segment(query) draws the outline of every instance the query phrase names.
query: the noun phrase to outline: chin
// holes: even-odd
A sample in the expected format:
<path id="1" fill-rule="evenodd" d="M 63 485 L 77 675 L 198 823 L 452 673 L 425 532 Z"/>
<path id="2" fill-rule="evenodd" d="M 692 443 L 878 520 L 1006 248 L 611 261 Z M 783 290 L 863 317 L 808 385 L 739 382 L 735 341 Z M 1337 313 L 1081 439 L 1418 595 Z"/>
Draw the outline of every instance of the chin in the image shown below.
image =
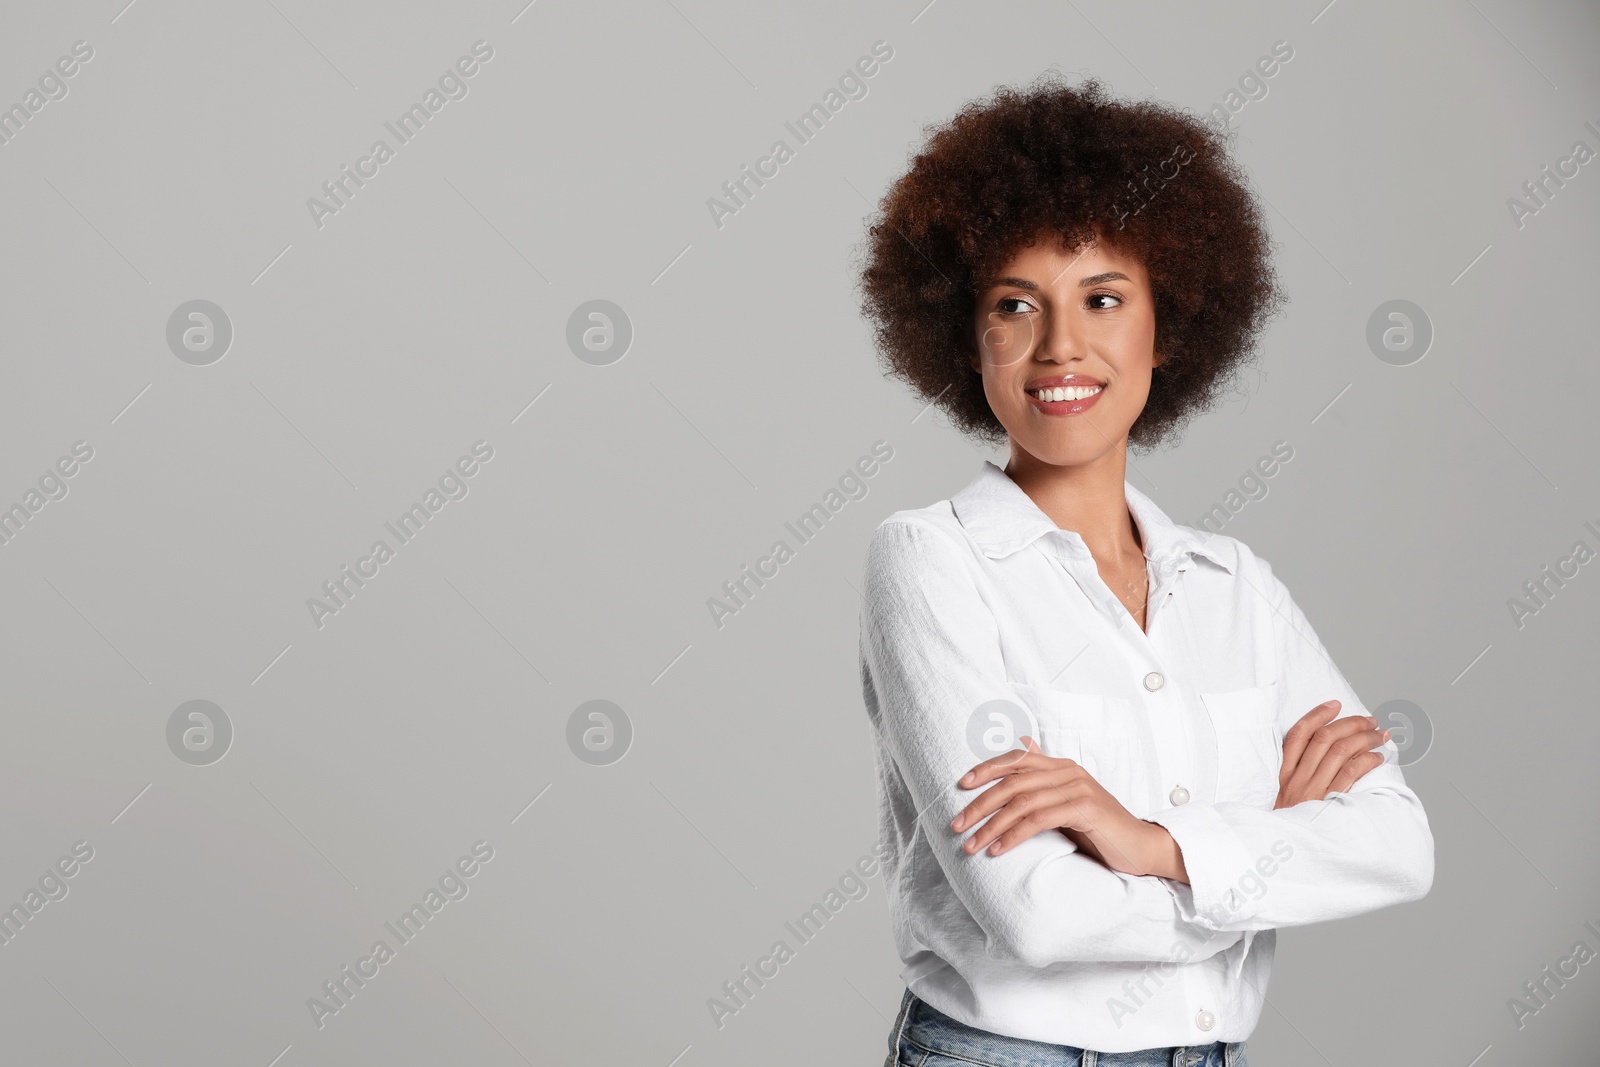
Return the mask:
<path id="1" fill-rule="evenodd" d="M 1037 461 L 1051 466 L 1066 467 L 1084 466 L 1097 460 L 1113 449 L 1105 438 L 1091 430 L 1095 440 L 1089 441 L 1078 439 L 1041 439 L 1037 437 L 1012 438 L 1013 441 Z"/>

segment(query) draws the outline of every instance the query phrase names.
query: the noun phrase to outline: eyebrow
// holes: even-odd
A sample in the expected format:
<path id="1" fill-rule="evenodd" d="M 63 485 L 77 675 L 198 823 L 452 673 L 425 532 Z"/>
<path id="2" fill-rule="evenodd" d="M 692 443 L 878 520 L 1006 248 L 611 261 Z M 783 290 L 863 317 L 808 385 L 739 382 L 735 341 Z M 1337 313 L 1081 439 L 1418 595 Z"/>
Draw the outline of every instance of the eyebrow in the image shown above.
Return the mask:
<path id="1" fill-rule="evenodd" d="M 1127 275 L 1116 271 L 1110 271 L 1086 277 L 1077 282 L 1079 287 L 1086 287 L 1114 280 L 1132 281 Z M 1038 291 L 1038 284 L 1026 279 L 1008 276 L 993 278 L 988 287 L 1001 286 L 1012 286 L 1031 291 Z"/>

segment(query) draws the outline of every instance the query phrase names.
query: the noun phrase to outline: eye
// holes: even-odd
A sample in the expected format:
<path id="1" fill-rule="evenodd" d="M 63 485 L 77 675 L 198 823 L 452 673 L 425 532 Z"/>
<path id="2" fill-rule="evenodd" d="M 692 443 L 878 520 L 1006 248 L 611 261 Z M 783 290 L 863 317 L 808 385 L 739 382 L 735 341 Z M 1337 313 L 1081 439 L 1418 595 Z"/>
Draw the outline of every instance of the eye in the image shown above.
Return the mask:
<path id="1" fill-rule="evenodd" d="M 1117 302 L 1115 306 L 1120 306 L 1124 301 L 1120 295 L 1112 292 L 1099 292 L 1090 294 L 1087 299 L 1091 301 L 1102 299 L 1109 299 Z"/>
<path id="2" fill-rule="evenodd" d="M 1013 297 L 1007 297 L 997 302 L 998 310 L 1003 314 L 1019 314 L 1033 309 L 1031 304 L 1021 298 Z M 1021 305 L 1015 308 L 1006 307 L 1011 304 Z"/>

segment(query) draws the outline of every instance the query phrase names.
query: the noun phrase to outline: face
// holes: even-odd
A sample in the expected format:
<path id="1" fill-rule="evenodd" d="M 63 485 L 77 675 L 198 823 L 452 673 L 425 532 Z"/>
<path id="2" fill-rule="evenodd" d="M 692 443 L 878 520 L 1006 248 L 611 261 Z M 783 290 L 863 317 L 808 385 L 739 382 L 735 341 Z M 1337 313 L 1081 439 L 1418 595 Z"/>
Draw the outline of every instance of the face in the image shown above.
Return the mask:
<path id="1" fill-rule="evenodd" d="M 1100 240 L 1072 253 L 1051 236 L 1021 250 L 980 286 L 973 327 L 978 351 L 972 366 L 981 373 L 987 402 L 1009 435 L 1014 458 L 1019 450 L 1043 464 L 1078 467 L 1125 450 L 1128 433 L 1148 398 L 1152 369 L 1162 361 L 1153 352 L 1156 321 L 1147 272 L 1137 259 L 1124 255 Z"/>

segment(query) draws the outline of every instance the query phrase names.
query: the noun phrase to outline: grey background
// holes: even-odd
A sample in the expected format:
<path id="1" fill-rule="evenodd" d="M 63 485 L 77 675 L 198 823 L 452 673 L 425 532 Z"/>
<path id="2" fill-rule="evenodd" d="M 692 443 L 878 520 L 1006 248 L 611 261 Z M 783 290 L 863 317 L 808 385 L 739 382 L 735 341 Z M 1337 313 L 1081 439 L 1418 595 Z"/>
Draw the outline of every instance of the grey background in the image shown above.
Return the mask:
<path id="1" fill-rule="evenodd" d="M 79 439 L 95 455 L 0 553 L 5 730 L 0 752 L 0 898 L 8 907 L 80 839 L 95 855 L 0 953 L 0 1059 L 25 1064 L 878 1064 L 901 987 L 878 878 L 720 1030 L 705 1006 L 875 843 L 871 750 L 856 668 L 857 585 L 867 536 L 884 515 L 954 493 L 986 457 L 879 371 L 851 289 L 865 217 L 931 124 L 973 98 L 1051 67 L 1205 113 L 1280 39 L 1296 54 L 1235 117 L 1239 154 L 1267 201 L 1290 305 L 1237 394 L 1129 474 L 1177 520 L 1193 522 L 1281 439 L 1296 455 L 1225 528 L 1273 562 L 1370 708 L 1401 698 L 1423 707 L 1437 736 L 1406 776 L 1425 800 L 1437 840 L 1437 883 L 1424 902 L 1339 923 L 1283 931 L 1253 1064 L 1579 1063 L 1600 1035 L 1600 977 L 1590 963 L 1519 1030 L 1506 1003 L 1600 924 L 1595 842 L 1598 564 L 1589 564 L 1520 629 L 1506 602 L 1600 523 L 1594 443 L 1597 162 L 1518 229 L 1505 203 L 1600 122 L 1600 13 L 1582 3 L 1084 4 L 642 2 L 413 4 L 114 0 L 5 7 L 0 103 L 14 102 L 78 39 L 96 54 L 0 153 L 4 219 L 0 504 L 10 507 Z M 705 604 L 881 438 L 896 451 L 869 486 L 720 630 Z M 480 439 L 495 457 L 344 609 L 317 629 L 305 604 Z M 495 57 L 320 230 L 304 204 L 480 38 Z M 869 86 L 720 230 L 705 205 L 880 39 L 895 49 Z M 480 839 L 495 858 L 322 1029 L 305 1004 Z M 1395 368 L 1366 347 L 1368 315 L 1393 298 L 1420 304 L 1436 332 L 1425 359 Z M 222 306 L 235 334 L 221 361 L 192 367 L 166 347 L 168 315 L 194 298 Z M 235 730 L 225 759 L 193 767 L 167 748 L 168 716 L 195 698 L 218 703 Z M 624 359 L 594 367 L 566 347 L 568 316 L 594 298 L 618 303 L 635 330 Z M 593 767 L 567 747 L 568 715 L 593 698 L 615 701 L 634 729 L 625 759 Z"/>

